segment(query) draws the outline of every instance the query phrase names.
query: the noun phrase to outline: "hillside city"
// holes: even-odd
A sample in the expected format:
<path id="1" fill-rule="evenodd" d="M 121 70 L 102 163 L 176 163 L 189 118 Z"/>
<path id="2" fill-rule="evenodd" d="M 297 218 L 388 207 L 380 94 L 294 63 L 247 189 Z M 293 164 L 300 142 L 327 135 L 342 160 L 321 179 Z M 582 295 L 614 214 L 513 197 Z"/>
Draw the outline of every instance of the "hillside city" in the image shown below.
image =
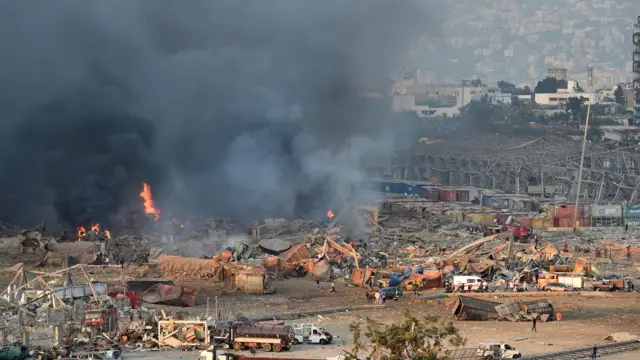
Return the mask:
<path id="1" fill-rule="evenodd" d="M 532 86 L 545 75 L 548 68 L 553 67 L 567 68 L 575 80 L 587 80 L 587 65 L 594 66 L 594 85 L 599 88 L 610 88 L 619 83 L 630 83 L 632 78 L 630 53 L 632 49 L 631 31 L 635 18 L 634 14 L 640 13 L 640 2 L 631 0 L 595 0 L 589 1 L 567 0 L 526 0 L 522 1 L 496 0 L 477 1 L 469 0 L 453 0 L 443 6 L 447 16 L 441 30 L 433 36 L 426 36 L 415 50 L 416 56 L 415 67 L 424 68 L 427 81 L 440 83 L 459 82 L 461 78 L 479 78 L 491 83 L 502 80 L 517 84 Z"/>

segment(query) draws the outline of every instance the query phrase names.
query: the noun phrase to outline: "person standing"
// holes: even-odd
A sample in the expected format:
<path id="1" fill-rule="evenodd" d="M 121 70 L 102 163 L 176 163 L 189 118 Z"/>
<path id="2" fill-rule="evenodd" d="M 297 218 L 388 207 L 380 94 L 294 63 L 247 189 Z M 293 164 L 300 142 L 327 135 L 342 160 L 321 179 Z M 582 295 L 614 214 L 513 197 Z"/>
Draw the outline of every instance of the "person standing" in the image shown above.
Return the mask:
<path id="1" fill-rule="evenodd" d="M 631 261 L 631 246 L 627 246 L 627 260 L 630 261 Z"/>
<path id="2" fill-rule="evenodd" d="M 336 291 L 335 283 L 332 282 L 331 287 L 332 285 L 331 292 L 333 293 L 337 292 Z"/>
<path id="3" fill-rule="evenodd" d="M 534 332 L 537 332 L 537 318 L 534 317 L 532 320 L 532 330 L 530 331 Z"/>
<path id="4" fill-rule="evenodd" d="M 597 345 L 594 345 L 592 351 L 591 359 L 593 359 L 591 360 L 597 359 Z"/>

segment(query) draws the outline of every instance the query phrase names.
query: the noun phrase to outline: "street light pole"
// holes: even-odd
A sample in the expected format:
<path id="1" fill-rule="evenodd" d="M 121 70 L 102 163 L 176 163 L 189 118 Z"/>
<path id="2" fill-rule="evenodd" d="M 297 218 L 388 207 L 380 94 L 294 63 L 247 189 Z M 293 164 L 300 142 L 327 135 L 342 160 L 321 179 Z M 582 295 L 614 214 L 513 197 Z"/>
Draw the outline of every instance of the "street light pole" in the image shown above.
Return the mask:
<path id="1" fill-rule="evenodd" d="M 584 161 L 585 152 L 587 139 L 588 126 L 589 124 L 590 110 L 592 99 L 592 94 L 590 93 L 589 103 L 588 104 L 585 125 L 582 147 L 578 179 L 575 204 L 573 222 L 574 231 L 576 230 L 577 224 L 579 205 L 580 194 L 581 188 L 581 183 Z"/>

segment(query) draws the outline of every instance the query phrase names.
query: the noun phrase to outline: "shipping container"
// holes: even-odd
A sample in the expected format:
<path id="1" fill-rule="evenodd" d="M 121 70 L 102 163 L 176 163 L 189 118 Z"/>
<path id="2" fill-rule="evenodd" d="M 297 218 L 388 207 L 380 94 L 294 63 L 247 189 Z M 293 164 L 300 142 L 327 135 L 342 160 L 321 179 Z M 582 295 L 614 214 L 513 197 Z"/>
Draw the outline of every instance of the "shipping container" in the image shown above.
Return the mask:
<path id="1" fill-rule="evenodd" d="M 264 294 L 264 285 L 265 279 L 264 274 L 260 273 L 249 272 L 241 271 L 236 274 L 235 279 L 235 288 L 240 290 L 247 294 Z"/>
<path id="2" fill-rule="evenodd" d="M 438 177 L 429 177 L 428 180 L 430 182 L 436 184 L 440 183 L 440 178 Z"/>
<path id="3" fill-rule="evenodd" d="M 640 218 L 640 205 L 632 205 L 627 207 L 625 213 L 627 218 Z"/>
<path id="4" fill-rule="evenodd" d="M 472 223 L 482 225 L 492 225 L 494 217 L 494 215 L 492 214 L 466 214 L 466 216 Z"/>
<path id="5" fill-rule="evenodd" d="M 479 199 L 480 199 L 480 190 L 476 188 L 471 188 L 467 191 L 469 191 L 469 201 L 470 201 L 476 198 Z"/>
<path id="6" fill-rule="evenodd" d="M 577 225 L 579 227 L 591 227 L 592 223 L 591 218 L 580 218 L 577 220 L 577 224 L 573 224 L 573 216 L 569 217 L 566 217 L 562 218 L 554 217 L 553 220 L 553 227 L 559 227 L 572 228 Z"/>
<path id="7" fill-rule="evenodd" d="M 622 217 L 622 205 L 591 205 L 591 217 L 596 218 L 603 218 L 601 217 L 610 218 L 618 218 Z"/>
<path id="8" fill-rule="evenodd" d="M 532 228 L 537 230 L 542 229 L 546 229 L 554 226 L 553 221 L 553 219 L 549 218 L 533 218 L 531 222 L 531 226 Z"/>
<path id="9" fill-rule="evenodd" d="M 575 206 L 571 205 L 558 205 L 554 206 L 552 215 L 553 217 L 558 219 L 565 218 L 572 219 L 575 215 Z M 580 211 L 579 210 L 577 216 L 579 217 L 582 215 Z"/>
<path id="10" fill-rule="evenodd" d="M 432 189 L 427 190 L 426 194 L 426 198 L 429 200 L 434 201 L 439 201 L 440 199 L 439 194 L 439 190 L 431 188 Z"/>
<path id="11" fill-rule="evenodd" d="M 640 218 L 626 218 L 625 220 L 625 224 L 629 226 L 636 227 L 640 227 Z"/>
<path id="12" fill-rule="evenodd" d="M 532 220 L 534 220 L 530 217 L 526 217 L 528 218 L 520 218 L 516 219 L 520 224 L 522 226 L 528 227 L 532 227 Z"/>
<path id="13" fill-rule="evenodd" d="M 483 194 L 485 193 L 481 194 L 480 203 L 483 206 L 487 207 L 491 207 L 493 197 L 497 195 L 493 194 Z"/>
<path id="14" fill-rule="evenodd" d="M 470 201 L 469 194 L 469 190 L 462 189 L 458 189 L 457 191 L 456 189 L 456 197 L 457 201 L 462 202 L 466 202 Z"/>
<path id="15" fill-rule="evenodd" d="M 439 191 L 439 195 L 440 201 L 455 201 L 457 200 L 456 195 L 456 191 L 454 190 L 446 189 L 442 189 Z"/>

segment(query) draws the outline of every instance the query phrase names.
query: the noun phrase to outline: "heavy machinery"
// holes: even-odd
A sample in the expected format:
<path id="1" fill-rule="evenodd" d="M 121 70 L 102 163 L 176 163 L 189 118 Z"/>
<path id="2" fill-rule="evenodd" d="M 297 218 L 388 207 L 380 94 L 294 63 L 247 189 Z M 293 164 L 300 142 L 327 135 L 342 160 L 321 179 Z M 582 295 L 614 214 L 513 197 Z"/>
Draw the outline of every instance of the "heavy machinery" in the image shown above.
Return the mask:
<path id="1" fill-rule="evenodd" d="M 213 340 L 214 344 L 225 344 L 237 351 L 247 348 L 261 348 L 265 351 L 270 351 L 279 352 L 283 350 L 288 350 L 295 341 L 295 332 L 293 327 L 289 325 L 275 324 L 255 324 L 248 321 L 239 321 L 235 322 L 221 322 L 217 324 L 213 334 Z"/>

